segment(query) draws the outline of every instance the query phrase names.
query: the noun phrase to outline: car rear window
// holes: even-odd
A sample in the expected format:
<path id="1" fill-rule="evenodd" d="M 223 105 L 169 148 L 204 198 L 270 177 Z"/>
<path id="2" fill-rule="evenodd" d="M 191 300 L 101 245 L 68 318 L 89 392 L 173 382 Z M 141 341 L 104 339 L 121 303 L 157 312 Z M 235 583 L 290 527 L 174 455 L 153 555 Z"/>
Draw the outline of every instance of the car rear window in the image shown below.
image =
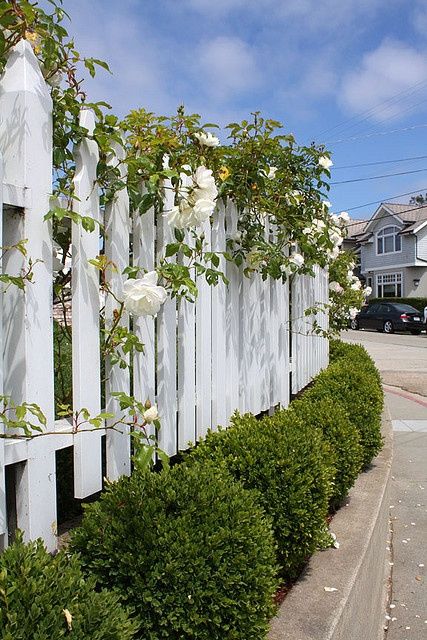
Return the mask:
<path id="1" fill-rule="evenodd" d="M 399 303 L 393 303 L 393 307 L 399 312 L 406 312 L 415 313 L 419 314 L 420 312 L 415 308 L 410 305 Z"/>

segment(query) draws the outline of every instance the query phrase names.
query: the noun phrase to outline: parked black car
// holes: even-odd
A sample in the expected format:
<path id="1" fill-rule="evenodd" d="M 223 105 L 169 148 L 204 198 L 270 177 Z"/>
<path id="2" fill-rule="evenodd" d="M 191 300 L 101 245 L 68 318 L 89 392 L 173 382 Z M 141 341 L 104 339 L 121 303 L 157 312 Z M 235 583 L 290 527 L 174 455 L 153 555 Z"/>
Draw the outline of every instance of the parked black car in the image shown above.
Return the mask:
<path id="1" fill-rule="evenodd" d="M 390 302 L 380 302 L 371 304 L 360 311 L 355 318 L 350 321 L 350 328 L 355 329 L 363 328 L 392 333 L 395 331 L 409 331 L 413 334 L 420 334 L 424 327 L 422 313 L 415 308 L 407 304 Z"/>

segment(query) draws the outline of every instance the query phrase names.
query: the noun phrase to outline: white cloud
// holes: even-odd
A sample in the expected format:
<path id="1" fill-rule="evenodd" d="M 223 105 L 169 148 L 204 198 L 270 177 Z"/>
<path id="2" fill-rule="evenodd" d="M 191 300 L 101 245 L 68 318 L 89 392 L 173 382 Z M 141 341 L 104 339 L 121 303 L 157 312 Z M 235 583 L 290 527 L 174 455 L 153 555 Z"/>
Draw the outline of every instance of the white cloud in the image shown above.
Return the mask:
<path id="1" fill-rule="evenodd" d="M 345 76 L 342 83 L 340 94 L 340 103 L 352 112 L 361 112 L 373 108 L 370 118 L 376 121 L 392 118 L 397 118 L 399 114 L 406 115 L 420 98 L 419 89 L 425 88 L 421 83 L 427 79 L 427 58 L 424 52 L 419 51 L 403 43 L 397 41 L 385 40 L 377 49 L 364 55 L 359 69 L 352 71 Z M 412 97 L 412 92 L 392 99 L 397 94 L 410 89 L 417 84 L 416 99 Z"/>
<path id="2" fill-rule="evenodd" d="M 198 77 L 198 82 L 207 95 L 217 100 L 228 99 L 257 86 L 261 80 L 254 52 L 248 44 L 238 38 L 221 36 L 214 39 L 200 46 L 198 57 L 195 67 L 195 71 Z"/>
<path id="3" fill-rule="evenodd" d="M 427 38 L 427 0 L 417 0 L 414 7 L 413 12 L 411 16 L 412 23 L 414 28 L 417 32 Z"/>
<path id="4" fill-rule="evenodd" d="M 75 35 L 76 47 L 83 55 L 99 58 L 108 62 L 113 75 L 107 74 L 100 68 L 95 79 L 87 78 L 85 85 L 90 101 L 101 100 L 111 104 L 114 112 L 123 115 L 133 108 L 144 107 L 159 113 L 173 113 L 182 98 L 180 89 L 184 63 L 180 56 L 174 54 L 178 45 L 177 41 L 167 40 L 163 30 L 155 30 L 143 14 L 138 16 L 139 0 L 121 0 L 121 2 L 100 0 L 64 0 L 64 6 L 71 18 L 71 24 L 66 24 L 70 34 Z M 171 76 L 177 79 L 171 83 Z"/>

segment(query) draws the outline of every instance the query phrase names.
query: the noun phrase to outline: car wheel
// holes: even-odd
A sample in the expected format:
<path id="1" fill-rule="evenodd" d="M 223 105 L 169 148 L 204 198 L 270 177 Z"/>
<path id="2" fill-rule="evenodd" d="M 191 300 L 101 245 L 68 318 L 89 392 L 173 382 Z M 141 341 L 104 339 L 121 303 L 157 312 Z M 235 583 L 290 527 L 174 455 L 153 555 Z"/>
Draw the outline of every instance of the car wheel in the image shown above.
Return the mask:
<path id="1" fill-rule="evenodd" d="M 409 332 L 413 335 L 419 335 L 421 334 L 421 330 L 412 330 Z"/>
<path id="2" fill-rule="evenodd" d="M 355 318 L 351 320 L 350 324 L 350 328 L 354 330 L 358 330 L 359 328 L 359 324 L 357 320 Z"/>
<path id="3" fill-rule="evenodd" d="M 393 326 L 393 323 L 389 320 L 384 322 L 383 327 L 384 332 L 390 334 L 391 332 L 392 334 L 394 330 Z"/>

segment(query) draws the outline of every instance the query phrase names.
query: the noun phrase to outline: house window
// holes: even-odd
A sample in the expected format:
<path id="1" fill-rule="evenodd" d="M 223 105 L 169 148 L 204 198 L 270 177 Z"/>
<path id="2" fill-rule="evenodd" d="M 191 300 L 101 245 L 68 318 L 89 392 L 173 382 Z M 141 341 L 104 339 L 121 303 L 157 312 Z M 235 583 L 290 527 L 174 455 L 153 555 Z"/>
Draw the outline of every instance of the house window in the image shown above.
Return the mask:
<path id="1" fill-rule="evenodd" d="M 402 297 L 402 273 L 392 273 L 390 274 L 385 274 L 377 275 L 377 296 L 381 298 L 382 297 Z"/>
<path id="2" fill-rule="evenodd" d="M 392 253 L 401 251 L 401 236 L 399 235 L 400 229 L 395 226 L 386 227 L 377 233 L 377 254 L 381 254 Z"/>

